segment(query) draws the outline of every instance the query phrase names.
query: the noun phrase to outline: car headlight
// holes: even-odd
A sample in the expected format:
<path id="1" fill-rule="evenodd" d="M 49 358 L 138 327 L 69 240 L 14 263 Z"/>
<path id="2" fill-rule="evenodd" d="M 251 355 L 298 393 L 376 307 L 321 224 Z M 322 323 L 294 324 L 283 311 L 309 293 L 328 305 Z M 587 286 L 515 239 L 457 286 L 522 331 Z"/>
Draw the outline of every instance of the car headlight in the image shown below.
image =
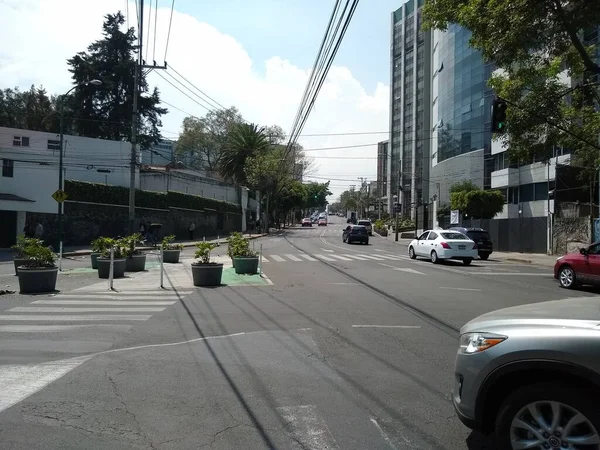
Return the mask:
<path id="1" fill-rule="evenodd" d="M 561 256 L 557 258 L 556 261 L 559 261 L 563 259 L 564 257 L 565 256 Z"/>
<path id="2" fill-rule="evenodd" d="M 489 333 L 467 333 L 460 336 L 460 352 L 467 354 L 473 354 L 482 352 L 502 342 L 508 338 L 505 336 Z"/>

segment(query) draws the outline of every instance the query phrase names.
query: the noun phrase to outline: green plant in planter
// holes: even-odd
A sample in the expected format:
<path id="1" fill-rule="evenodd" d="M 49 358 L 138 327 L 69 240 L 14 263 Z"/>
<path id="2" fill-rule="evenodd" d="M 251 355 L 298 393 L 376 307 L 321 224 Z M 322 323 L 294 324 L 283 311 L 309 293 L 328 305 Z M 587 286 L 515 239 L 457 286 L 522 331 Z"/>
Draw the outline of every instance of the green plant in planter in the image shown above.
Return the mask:
<path id="1" fill-rule="evenodd" d="M 242 243 L 244 239 L 243 234 L 239 232 L 234 232 L 230 234 L 231 235 L 227 238 L 228 248 L 227 253 L 229 257 L 233 259 L 235 256 L 236 248 L 239 248 Z"/>
<path id="2" fill-rule="evenodd" d="M 126 258 L 130 258 L 134 256 L 143 254 L 138 248 L 137 250 L 137 245 L 141 244 L 143 240 L 141 233 L 136 233 L 129 236 L 123 237 L 120 241 L 122 247 L 122 251 Z"/>
<path id="3" fill-rule="evenodd" d="M 52 251 L 51 247 L 44 246 L 42 241 L 37 239 L 32 239 L 33 242 L 29 242 L 23 249 L 23 255 L 27 260 L 24 265 L 25 267 L 32 268 L 51 268 L 56 267 L 55 263 L 56 259 L 56 254 Z"/>
<path id="4" fill-rule="evenodd" d="M 124 251 L 125 243 L 123 238 L 121 239 L 112 239 L 112 245 L 109 246 L 102 251 L 102 258 L 110 258 L 110 252 L 111 248 L 114 249 L 114 259 L 120 259 L 124 258 Z"/>
<path id="5" fill-rule="evenodd" d="M 15 250 L 14 259 L 23 259 L 27 258 L 25 251 L 26 247 L 31 246 L 43 246 L 43 241 L 39 239 L 34 238 L 30 238 L 23 236 L 19 236 L 17 240 L 17 244 L 13 245 L 11 248 Z"/>
<path id="6" fill-rule="evenodd" d="M 250 240 L 239 233 L 239 236 L 235 236 L 232 242 L 229 242 L 228 253 L 231 258 L 238 258 L 242 257 L 247 258 L 252 257 L 256 257 L 257 253 L 250 248 Z"/>
<path id="7" fill-rule="evenodd" d="M 175 235 L 170 235 L 168 236 L 167 236 L 162 239 L 161 246 L 162 250 L 183 250 L 185 245 L 181 244 L 176 244 L 174 243 L 175 239 Z"/>
<path id="8" fill-rule="evenodd" d="M 113 238 L 105 237 L 99 237 L 91 242 L 92 250 L 93 253 L 100 253 L 100 254 L 104 253 L 107 249 L 110 250 L 110 247 L 114 245 L 115 240 Z"/>
<path id="9" fill-rule="evenodd" d="M 201 264 L 206 265 L 211 264 L 210 258 L 212 250 L 213 250 L 217 247 L 216 243 L 206 242 L 203 241 L 196 244 L 197 249 L 195 253 L 195 258 L 199 259 L 199 262 L 192 263 L 195 265 Z"/>

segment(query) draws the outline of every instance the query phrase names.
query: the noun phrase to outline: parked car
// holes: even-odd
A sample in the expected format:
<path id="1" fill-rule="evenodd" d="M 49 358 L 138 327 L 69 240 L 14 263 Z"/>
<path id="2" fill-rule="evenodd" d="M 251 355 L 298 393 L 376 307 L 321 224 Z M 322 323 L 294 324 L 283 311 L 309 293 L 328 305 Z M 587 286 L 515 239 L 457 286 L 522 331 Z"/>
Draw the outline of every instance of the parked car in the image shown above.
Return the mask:
<path id="1" fill-rule="evenodd" d="M 489 434 L 495 431 L 495 443 L 498 449 L 596 449 L 600 447 L 600 413 L 597 406 L 600 399 L 600 341 L 598 337 L 600 322 L 600 297 L 579 297 L 512 307 L 484 314 L 463 326 L 460 332 L 460 343 L 455 362 L 454 384 L 452 398 L 457 415 L 467 427 Z"/>
<path id="2" fill-rule="evenodd" d="M 430 258 L 434 264 L 439 263 L 447 259 L 462 260 L 465 265 L 469 265 L 478 254 L 477 244 L 462 233 L 450 230 L 427 230 L 409 244 L 409 255 L 412 260 L 418 256 Z"/>
<path id="3" fill-rule="evenodd" d="M 493 243 L 489 234 L 485 229 L 479 228 L 452 227 L 450 230 L 458 231 L 464 234 L 475 242 L 477 243 L 479 257 L 483 260 L 487 260 L 493 251 Z"/>
<path id="4" fill-rule="evenodd" d="M 366 227 L 359 225 L 349 225 L 343 232 L 342 241 L 349 244 L 353 242 L 358 242 L 363 243 L 368 245 L 369 241 L 369 236 Z"/>
<path id="5" fill-rule="evenodd" d="M 305 218 L 303 219 L 302 220 L 302 224 L 301 222 L 302 227 L 312 227 L 312 222 L 310 218 Z"/>
<path id="6" fill-rule="evenodd" d="M 560 286 L 569 289 L 575 288 L 581 285 L 591 285 L 600 286 L 600 241 L 582 249 L 576 253 L 569 253 L 561 257 L 557 258 L 554 268 L 554 278 L 558 279 Z"/>
<path id="7" fill-rule="evenodd" d="M 370 237 L 371 235 L 372 237 L 372 224 L 370 220 L 366 219 L 362 219 L 358 221 L 357 225 L 360 225 L 365 226 Z"/>
<path id="8" fill-rule="evenodd" d="M 318 221 L 318 226 L 327 226 L 327 219 L 325 218 L 320 218 Z"/>

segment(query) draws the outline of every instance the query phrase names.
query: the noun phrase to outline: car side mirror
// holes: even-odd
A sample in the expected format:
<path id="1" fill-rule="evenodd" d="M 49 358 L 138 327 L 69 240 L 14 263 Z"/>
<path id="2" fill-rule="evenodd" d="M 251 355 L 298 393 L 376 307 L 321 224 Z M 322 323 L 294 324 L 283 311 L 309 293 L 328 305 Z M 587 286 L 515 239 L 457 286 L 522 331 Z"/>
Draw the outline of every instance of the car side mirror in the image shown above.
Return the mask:
<path id="1" fill-rule="evenodd" d="M 588 252 L 586 248 L 580 248 L 580 254 L 586 256 L 588 255 Z"/>

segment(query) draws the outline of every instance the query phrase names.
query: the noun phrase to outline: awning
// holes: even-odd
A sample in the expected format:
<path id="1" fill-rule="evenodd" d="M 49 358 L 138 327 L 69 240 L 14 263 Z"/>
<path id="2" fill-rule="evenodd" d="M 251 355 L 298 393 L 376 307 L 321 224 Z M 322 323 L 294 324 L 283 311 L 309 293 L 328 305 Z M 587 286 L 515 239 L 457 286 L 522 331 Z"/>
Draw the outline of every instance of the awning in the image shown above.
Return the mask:
<path id="1" fill-rule="evenodd" d="M 35 202 L 34 200 L 30 200 L 13 194 L 5 193 L 0 193 L 0 201 L 4 200 L 5 201 L 29 202 Z"/>

